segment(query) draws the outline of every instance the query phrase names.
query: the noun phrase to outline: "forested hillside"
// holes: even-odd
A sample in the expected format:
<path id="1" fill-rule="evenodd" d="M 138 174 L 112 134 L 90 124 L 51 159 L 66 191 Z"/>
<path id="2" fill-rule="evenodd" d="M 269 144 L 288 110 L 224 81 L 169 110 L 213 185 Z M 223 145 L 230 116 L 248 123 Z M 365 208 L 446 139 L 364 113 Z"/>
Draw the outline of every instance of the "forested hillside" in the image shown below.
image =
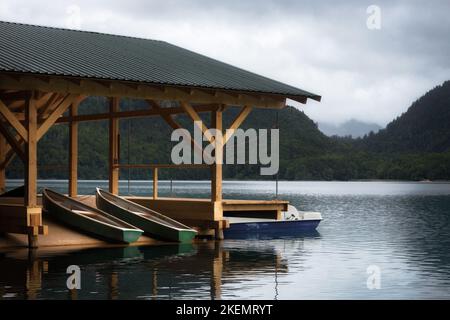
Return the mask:
<path id="1" fill-rule="evenodd" d="M 288 107 L 280 111 L 259 109 L 253 111 L 244 123 L 242 128 L 276 128 L 278 123 L 280 131 L 280 165 L 279 178 L 290 180 L 334 180 L 375 179 L 436 180 L 441 179 L 450 180 L 450 80 L 428 92 L 412 104 L 408 111 L 390 123 L 377 134 L 371 134 L 359 139 L 328 137 L 318 130 L 317 125 L 302 112 L 292 107 Z M 171 128 L 159 117 L 121 120 L 121 163 L 170 163 L 170 153 L 174 143 L 170 141 Z M 99 121 L 79 124 L 79 179 L 106 179 L 108 159 L 108 121 Z M 53 127 L 39 143 L 38 161 L 40 178 L 68 178 L 68 126 L 63 124 Z M 259 176 L 259 165 L 224 165 L 224 179 L 266 179 L 271 177 Z M 172 178 L 177 179 L 209 179 L 209 171 L 204 169 L 196 170 L 161 170 L 160 179 Z M 80 113 L 91 113 L 107 111 L 107 101 L 103 98 L 93 97 L 85 101 L 80 108 Z M 125 170 L 121 171 L 121 179 L 144 179 L 150 177 L 150 172 L 143 170 L 134 169 L 130 171 Z M 22 177 L 23 167 L 19 160 L 15 159 L 6 172 L 10 178 Z M 121 106 L 122 111 L 148 107 L 142 101 L 124 100 Z M 229 108 L 224 113 L 224 127 L 228 126 L 239 112 L 237 108 Z M 184 127 L 192 129 L 192 121 L 181 115 L 176 118 Z M 205 114 L 204 121 L 209 124 L 209 117 Z"/>

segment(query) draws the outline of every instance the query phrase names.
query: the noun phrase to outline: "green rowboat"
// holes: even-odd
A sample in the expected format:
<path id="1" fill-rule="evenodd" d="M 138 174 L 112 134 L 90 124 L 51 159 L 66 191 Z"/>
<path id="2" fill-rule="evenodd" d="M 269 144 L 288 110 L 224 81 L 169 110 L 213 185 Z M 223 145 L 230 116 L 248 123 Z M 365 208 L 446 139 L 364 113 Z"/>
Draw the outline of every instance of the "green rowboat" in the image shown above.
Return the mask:
<path id="1" fill-rule="evenodd" d="M 141 229 L 150 236 L 158 239 L 185 243 L 187 242 L 191 242 L 197 233 L 196 231 L 181 223 L 150 209 L 105 191 L 97 188 L 96 197 L 96 203 L 98 208 L 107 212 L 112 215 Z"/>
<path id="2" fill-rule="evenodd" d="M 136 241 L 142 235 L 143 231 L 105 212 L 87 205 L 64 195 L 48 189 L 43 189 L 43 205 L 48 214 L 61 222 L 88 234 L 108 241 L 122 243 L 131 243 Z"/>

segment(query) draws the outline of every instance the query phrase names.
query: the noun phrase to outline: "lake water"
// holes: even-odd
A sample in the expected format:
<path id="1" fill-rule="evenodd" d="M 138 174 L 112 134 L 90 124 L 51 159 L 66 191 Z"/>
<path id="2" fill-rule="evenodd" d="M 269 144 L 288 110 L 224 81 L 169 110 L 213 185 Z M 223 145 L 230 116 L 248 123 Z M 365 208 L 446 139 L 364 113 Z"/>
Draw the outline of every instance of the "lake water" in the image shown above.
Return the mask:
<path id="1" fill-rule="evenodd" d="M 199 242 L 192 245 L 174 245 L 61 251 L 61 249 L 41 249 L 36 252 L 29 252 L 25 249 L 0 252 L 0 299 L 233 299 L 413 299 L 450 298 L 450 183 L 363 182 L 280 182 L 279 198 L 288 200 L 299 209 L 307 211 L 320 211 L 324 219 L 315 233 L 293 238 L 242 241 L 234 240 Z M 270 199 L 274 197 L 275 182 L 224 182 L 224 198 Z M 176 181 L 170 186 L 169 182 L 160 182 L 160 195 L 209 197 L 209 183 Z M 66 288 L 66 267 L 74 264 L 81 267 L 81 290 L 69 292 Z M 121 182 L 121 194 L 148 195 L 151 191 L 151 182 Z M 97 185 L 106 187 L 106 181 L 81 181 L 79 193 L 92 193 Z M 40 181 L 40 185 L 66 191 L 66 181 Z M 367 284 L 368 276 L 373 284 L 380 289 L 369 289 Z M 21 183 L 17 181 L 9 181 L 9 188 Z"/>

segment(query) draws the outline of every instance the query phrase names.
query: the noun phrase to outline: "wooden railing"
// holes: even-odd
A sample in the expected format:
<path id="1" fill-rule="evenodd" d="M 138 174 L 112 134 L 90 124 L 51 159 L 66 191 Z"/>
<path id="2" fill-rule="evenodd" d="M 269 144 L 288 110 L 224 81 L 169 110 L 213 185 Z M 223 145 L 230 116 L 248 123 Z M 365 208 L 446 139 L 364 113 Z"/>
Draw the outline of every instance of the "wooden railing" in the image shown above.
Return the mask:
<path id="1" fill-rule="evenodd" d="M 173 169 L 194 168 L 208 168 L 212 166 L 205 164 L 178 164 L 180 165 L 172 164 L 117 164 L 113 167 L 121 169 L 150 169 L 153 171 L 153 197 L 154 199 L 158 198 L 158 169 Z"/>

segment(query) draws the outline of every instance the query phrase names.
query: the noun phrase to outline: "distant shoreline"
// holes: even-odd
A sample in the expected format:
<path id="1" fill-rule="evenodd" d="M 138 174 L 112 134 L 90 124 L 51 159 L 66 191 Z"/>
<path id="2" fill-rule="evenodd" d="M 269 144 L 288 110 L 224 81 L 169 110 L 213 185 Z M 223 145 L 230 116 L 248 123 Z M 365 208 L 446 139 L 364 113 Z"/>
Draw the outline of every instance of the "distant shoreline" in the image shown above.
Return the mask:
<path id="1" fill-rule="evenodd" d="M 381 182 L 390 183 L 388 182 L 397 183 L 420 183 L 427 184 L 425 183 L 434 184 L 450 184 L 450 180 L 432 180 L 434 181 L 426 180 L 422 181 L 412 180 L 399 180 L 377 179 L 371 179 L 349 180 L 281 180 L 280 178 L 279 182 Z M 230 179 L 224 179 L 223 182 L 271 182 L 275 183 L 277 180 L 263 180 L 265 179 L 258 180 L 252 179 L 254 180 Z M 103 182 L 107 184 L 108 180 L 102 179 L 94 179 L 90 180 L 84 179 L 79 179 L 78 182 Z M 48 181 L 61 182 L 68 182 L 68 179 L 38 179 L 38 182 Z M 182 182 L 210 182 L 210 180 L 181 180 L 175 179 L 171 181 Z M 11 182 L 23 182 L 23 179 L 6 179 L 6 183 Z M 129 180 L 131 182 L 150 182 L 153 180 Z M 123 180 L 119 180 L 120 183 L 128 183 L 128 180 Z M 163 179 L 158 182 L 170 182 L 170 180 L 166 180 Z"/>

